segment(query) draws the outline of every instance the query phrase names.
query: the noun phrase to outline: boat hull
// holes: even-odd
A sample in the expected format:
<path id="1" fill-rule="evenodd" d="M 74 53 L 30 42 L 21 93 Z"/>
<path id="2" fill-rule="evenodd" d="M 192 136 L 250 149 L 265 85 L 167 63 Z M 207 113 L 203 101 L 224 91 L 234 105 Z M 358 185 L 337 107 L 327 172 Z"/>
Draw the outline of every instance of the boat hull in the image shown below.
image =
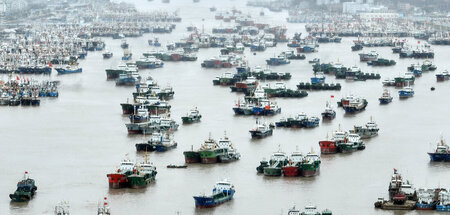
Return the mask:
<path id="1" fill-rule="evenodd" d="M 296 166 L 286 166 L 282 168 L 283 172 L 283 175 L 287 177 L 294 177 L 298 176 L 300 172 L 298 167 Z"/>
<path id="2" fill-rule="evenodd" d="M 123 174 L 117 173 L 113 173 L 111 174 L 107 174 L 109 185 L 109 187 L 113 189 L 117 189 L 124 188 L 129 186 L 129 182 L 127 176 Z"/>
<path id="3" fill-rule="evenodd" d="M 429 157 L 430 155 L 430 160 L 433 161 L 441 161 L 450 162 L 450 153 L 428 153 Z"/>

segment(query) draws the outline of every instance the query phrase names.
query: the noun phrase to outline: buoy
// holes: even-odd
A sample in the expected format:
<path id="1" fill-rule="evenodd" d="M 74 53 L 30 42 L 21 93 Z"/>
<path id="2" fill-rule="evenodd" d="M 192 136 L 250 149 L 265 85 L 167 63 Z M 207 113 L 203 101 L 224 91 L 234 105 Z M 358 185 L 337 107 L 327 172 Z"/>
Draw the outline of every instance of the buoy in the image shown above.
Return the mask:
<path id="1" fill-rule="evenodd" d="M 435 89 L 435 87 L 431 87 L 431 91 L 434 91 Z"/>

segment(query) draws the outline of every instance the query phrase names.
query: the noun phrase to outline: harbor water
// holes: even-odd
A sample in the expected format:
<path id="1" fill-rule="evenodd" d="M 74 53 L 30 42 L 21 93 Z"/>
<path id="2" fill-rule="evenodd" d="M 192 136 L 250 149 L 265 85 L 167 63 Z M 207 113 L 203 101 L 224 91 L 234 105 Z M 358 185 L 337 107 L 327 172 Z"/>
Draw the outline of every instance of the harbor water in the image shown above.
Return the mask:
<path id="1" fill-rule="evenodd" d="M 287 214 L 288 209 L 294 205 L 301 208 L 313 203 L 321 210 L 330 209 L 336 214 L 430 214 L 438 212 L 420 212 L 382 211 L 372 206 L 378 197 L 388 197 L 388 183 L 394 167 L 416 187 L 434 188 L 439 187 L 450 189 L 450 165 L 446 163 L 431 163 L 426 152 L 433 151 L 441 135 L 450 139 L 450 82 L 436 82 L 435 73 L 450 68 L 450 49 L 445 46 L 433 46 L 435 53 L 434 63 L 439 68 L 434 72 L 425 72 L 414 84 L 415 96 L 399 101 L 396 87 L 388 87 L 395 100 L 387 105 L 379 105 L 378 99 L 383 91 L 382 80 L 403 74 L 411 64 L 424 61 L 410 58 L 401 59 L 388 47 L 365 47 L 362 51 L 352 52 L 350 47 L 357 38 L 344 37 L 341 43 L 320 44 L 319 51 L 306 55 L 306 60 L 291 60 L 290 64 L 270 68 L 274 71 L 291 73 L 292 78 L 284 83 L 293 90 L 300 81 L 308 81 L 313 76 L 312 67 L 307 61 L 320 57 L 321 63 L 340 62 L 347 67 L 357 65 L 364 73 L 380 73 L 381 80 L 353 81 L 337 80 L 331 75 L 326 76 L 326 83 L 341 83 L 341 91 L 308 91 L 309 95 L 303 98 L 273 98 L 282 109 L 281 114 L 258 118 L 262 121 L 271 122 L 303 112 L 312 116 L 320 116 L 328 100 L 334 105 L 342 97 L 351 93 L 365 97 L 369 101 L 366 110 L 355 114 L 346 114 L 338 107 L 336 119 L 328 122 L 321 122 L 319 127 L 310 129 L 276 128 L 272 136 L 262 139 L 252 140 L 249 132 L 257 119 L 253 116 L 235 116 L 232 107 L 244 94 L 232 92 L 229 87 L 213 86 L 212 80 L 226 71 L 235 72 L 235 69 L 207 69 L 200 66 L 202 61 L 218 55 L 220 48 L 200 49 L 195 62 L 165 62 L 164 67 L 152 70 L 139 70 L 142 77 L 152 76 L 160 86 L 171 85 L 176 93 L 170 102 L 171 117 L 181 124 L 181 117 L 194 107 L 198 108 L 203 116 L 200 123 L 181 125 L 174 135 L 179 147 L 164 153 L 148 153 L 149 160 L 157 167 L 156 181 L 145 189 L 109 189 L 106 174 L 115 171 L 120 161 L 126 157 L 136 161 L 144 161 L 145 153 L 136 153 L 135 144 L 147 140 L 149 136 L 127 134 L 125 123 L 129 122 L 128 116 L 123 115 L 119 104 L 132 99 L 133 87 L 116 87 L 114 81 L 106 81 L 105 69 L 120 65 L 123 51 L 120 47 L 121 40 L 105 39 L 107 49 L 115 53 L 111 59 L 103 59 L 101 52 L 90 52 L 85 60 L 79 60 L 83 73 L 65 75 L 31 76 L 40 79 L 60 80 L 59 98 L 42 99 L 40 107 L 0 107 L 1 130 L 0 151 L 0 200 L 0 214 L 22 215 L 35 214 L 53 214 L 54 205 L 63 200 L 68 201 L 72 214 L 94 214 L 99 200 L 107 195 L 113 214 L 241 214 Z M 287 12 L 273 13 L 264 8 L 265 16 L 259 16 L 260 8 L 245 7 L 245 1 L 201 1 L 197 3 L 187 0 L 172 0 L 169 5 L 159 1 L 131 0 L 141 11 L 178 10 L 182 21 L 171 34 L 149 34 L 136 38 L 126 38 L 135 61 L 145 52 L 155 48 L 148 45 L 147 40 L 158 37 L 163 46 L 189 36 L 186 27 L 192 25 L 210 34 L 213 27 L 232 25 L 214 19 L 215 13 L 208 10 L 214 5 L 219 11 L 234 7 L 262 22 L 286 26 L 288 38 L 297 32 L 306 33 L 304 24 L 286 23 Z M 364 141 L 367 149 L 349 154 L 322 155 L 320 175 L 310 178 L 265 177 L 255 172 L 259 162 L 280 148 L 288 154 L 298 149 L 305 154 L 310 151 L 321 152 L 318 143 L 340 127 L 346 130 L 366 123 L 371 117 L 377 122 L 380 129 L 379 135 Z M 224 130 L 242 157 L 238 162 L 211 165 L 191 164 L 185 169 L 166 169 L 167 164 L 184 164 L 183 151 L 199 147 L 210 133 L 215 140 L 224 136 Z M 201 193 L 210 194 L 215 182 L 226 177 L 235 185 L 236 193 L 232 201 L 211 209 L 196 209 L 192 196 Z M 28 171 L 38 187 L 37 193 L 32 201 L 25 203 L 9 203 L 8 194 L 14 192 L 15 186 L 24 171 Z M 287 50 L 286 43 L 280 43 L 275 47 L 253 54 L 247 47 L 244 54 L 250 66 L 266 66 L 265 60 Z M 358 53 L 376 50 L 382 58 L 393 59 L 398 63 L 390 67 L 371 67 L 359 60 Z M 416 45 L 418 41 L 406 37 L 408 43 Z M 264 81 L 259 84 L 274 83 L 274 81 Z M 433 85 L 437 90 L 431 91 Z"/>

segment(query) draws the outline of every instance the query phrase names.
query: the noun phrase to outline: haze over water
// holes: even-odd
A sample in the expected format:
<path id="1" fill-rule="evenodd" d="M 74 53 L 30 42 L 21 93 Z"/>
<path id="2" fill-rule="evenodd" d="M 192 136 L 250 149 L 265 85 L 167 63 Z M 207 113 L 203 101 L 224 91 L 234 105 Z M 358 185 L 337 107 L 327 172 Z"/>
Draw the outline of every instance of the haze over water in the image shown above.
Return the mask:
<path id="1" fill-rule="evenodd" d="M 352 52 L 350 48 L 356 38 L 344 37 L 341 43 L 320 44 L 318 53 L 306 54 L 306 60 L 291 60 L 291 64 L 271 68 L 275 71 L 291 73 L 292 79 L 284 83 L 293 90 L 300 81 L 308 81 L 313 74 L 309 60 L 318 57 L 324 63 L 340 61 L 347 67 L 357 65 L 365 72 L 381 74 L 382 79 L 357 82 L 349 82 L 326 75 L 326 83 L 341 83 L 342 91 L 312 91 L 306 98 L 274 99 L 282 109 L 281 114 L 271 117 L 263 117 L 263 121 L 271 122 L 303 112 L 319 117 L 328 100 L 336 107 L 336 101 L 350 92 L 365 97 L 369 103 L 365 111 L 349 115 L 339 108 L 335 119 L 330 122 L 321 122 L 319 127 L 312 129 L 275 129 L 273 136 L 253 141 L 248 131 L 254 126 L 256 117 L 250 116 L 235 116 L 232 107 L 243 94 L 232 93 L 228 87 L 213 86 L 212 80 L 226 71 L 235 72 L 235 69 L 206 69 L 199 66 L 203 60 L 219 55 L 220 48 L 199 49 L 196 62 L 165 62 L 163 69 L 139 70 L 142 77 L 152 76 L 162 87 L 169 84 L 175 89 L 174 99 L 170 100 L 171 115 L 180 125 L 174 136 L 178 148 L 162 153 L 149 152 L 149 158 L 157 167 L 156 181 L 147 188 L 137 190 L 127 189 L 109 190 L 106 174 L 114 171 L 126 154 L 131 160 L 142 161 L 145 153 L 136 153 L 134 144 L 150 138 L 139 135 L 128 135 L 125 125 L 129 120 L 122 112 L 119 104 L 132 98 L 133 87 L 116 87 L 115 82 L 106 80 L 105 69 L 121 64 L 121 40 L 105 39 L 108 50 L 114 52 L 113 58 L 104 61 L 101 52 L 90 52 L 85 60 L 79 60 L 84 73 L 58 76 L 54 70 L 50 79 L 61 81 L 59 99 L 43 98 L 40 107 L 0 107 L 1 130 L 0 151 L 0 214 L 53 214 L 54 205 L 63 200 L 69 201 L 71 214 L 95 214 L 97 204 L 104 196 L 108 196 L 113 214 L 174 214 L 178 211 L 182 214 L 287 214 L 288 209 L 294 205 L 301 208 L 310 203 L 316 205 L 320 211 L 327 208 L 338 214 L 432 214 L 438 212 L 400 212 L 376 210 L 373 206 L 378 197 L 388 197 L 388 184 L 394 167 L 416 187 L 435 188 L 439 186 L 450 189 L 450 165 L 446 163 L 430 163 L 426 152 L 434 150 L 440 135 L 450 139 L 449 82 L 436 83 L 435 73 L 450 68 L 450 52 L 448 46 L 433 46 L 435 57 L 433 61 L 439 68 L 434 72 L 426 72 L 415 81 L 413 98 L 399 100 L 396 88 L 388 87 L 395 99 L 390 105 L 378 105 L 378 98 L 384 90 L 381 81 L 404 73 L 409 65 L 423 60 L 399 59 L 398 54 L 393 54 L 390 47 L 365 48 L 359 52 Z M 245 7 L 245 1 L 202 1 L 195 3 L 189 0 L 173 0 L 168 5 L 158 0 L 152 1 L 137 0 L 133 1 L 141 11 L 167 10 L 172 11 L 178 9 L 182 21 L 171 34 L 147 34 L 138 38 L 127 38 L 134 61 L 145 52 L 155 48 L 148 46 L 147 40 L 158 36 L 164 48 L 168 42 L 175 42 L 189 35 L 185 27 L 192 24 L 210 34 L 213 27 L 232 25 L 213 18 L 215 13 L 208 10 L 213 5 L 220 11 L 234 7 L 264 23 L 285 25 L 288 29 L 287 36 L 291 38 L 296 31 L 306 34 L 304 24 L 286 23 L 287 12 L 273 13 L 264 8 L 265 16 L 259 17 L 260 8 Z M 381 129 L 378 136 L 364 141 L 367 149 L 349 154 L 323 155 L 320 175 L 312 178 L 267 177 L 256 174 L 256 168 L 263 157 L 267 158 L 280 147 L 288 154 L 298 149 L 306 154 L 310 149 L 320 153 L 318 141 L 323 140 L 340 126 L 346 130 L 366 123 L 372 116 Z M 167 164 L 184 164 L 183 151 L 199 147 L 211 132 L 213 138 L 220 139 L 225 131 L 241 155 L 241 160 L 232 163 L 208 165 L 190 164 L 187 169 L 166 169 Z M 236 195 L 232 201 L 211 209 L 196 209 L 192 196 L 201 193 L 210 194 L 215 182 L 226 177 L 236 186 Z M 28 203 L 10 203 L 8 194 L 14 192 L 16 184 L 25 170 L 30 172 L 38 187 L 36 196 Z M 280 43 L 275 47 L 253 55 L 247 47 L 244 54 L 251 67 L 259 65 L 265 67 L 265 60 L 288 49 L 285 43 Z M 364 62 L 359 62 L 358 53 L 376 50 L 382 58 L 393 59 L 398 63 L 391 67 L 370 67 Z M 203 117 L 200 123 L 181 126 L 181 117 L 193 107 L 198 107 Z M 412 44 L 418 44 L 413 38 L 406 38 Z M 40 79 L 48 76 L 32 76 Z M 429 91 L 432 85 L 436 91 Z"/>

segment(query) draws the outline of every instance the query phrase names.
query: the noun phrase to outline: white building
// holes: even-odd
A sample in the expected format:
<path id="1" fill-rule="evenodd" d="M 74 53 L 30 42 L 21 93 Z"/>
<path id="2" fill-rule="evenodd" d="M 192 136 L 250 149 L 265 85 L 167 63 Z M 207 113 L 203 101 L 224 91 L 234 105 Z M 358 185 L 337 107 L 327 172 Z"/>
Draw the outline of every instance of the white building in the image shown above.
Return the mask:
<path id="1" fill-rule="evenodd" d="M 316 5 L 320 5 L 318 6 L 322 5 L 337 4 L 341 3 L 340 2 L 340 0 L 316 0 Z"/>
<path id="2" fill-rule="evenodd" d="M 368 4 L 363 4 L 356 2 L 344 2 L 343 5 L 343 13 L 354 14 L 356 14 L 362 12 L 369 12 L 370 8 L 370 5 Z"/>

